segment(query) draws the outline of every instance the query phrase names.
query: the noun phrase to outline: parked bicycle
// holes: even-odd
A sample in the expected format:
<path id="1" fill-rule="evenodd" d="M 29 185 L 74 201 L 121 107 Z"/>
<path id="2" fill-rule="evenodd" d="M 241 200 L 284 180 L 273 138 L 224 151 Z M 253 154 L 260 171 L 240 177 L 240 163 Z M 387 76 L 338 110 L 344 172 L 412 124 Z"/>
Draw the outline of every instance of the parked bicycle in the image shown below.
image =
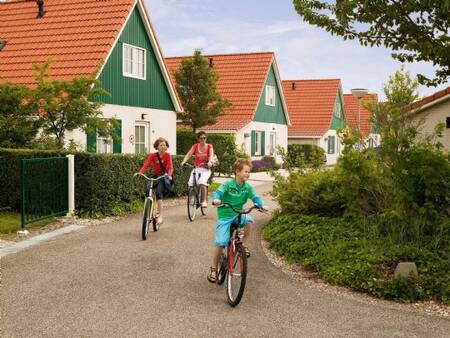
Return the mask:
<path id="1" fill-rule="evenodd" d="M 241 239 L 243 236 L 243 229 L 240 227 L 242 214 L 248 214 L 255 209 L 257 209 L 262 212 L 265 211 L 255 205 L 247 209 L 237 210 L 229 203 L 224 203 L 216 207 L 229 207 L 239 215 L 237 217 L 230 227 L 230 241 L 227 247 L 224 247 L 217 269 L 217 282 L 220 286 L 227 278 L 227 299 L 229 304 L 233 307 L 239 304 L 243 295 L 245 287 L 247 275 L 247 258 Z"/>
<path id="2" fill-rule="evenodd" d="M 206 214 L 206 207 L 201 207 L 201 196 L 200 187 L 197 182 L 198 178 L 198 173 L 195 167 L 189 163 L 185 163 L 185 167 L 193 168 L 192 173 L 193 177 L 192 186 L 190 185 L 188 186 L 187 203 L 187 207 L 188 217 L 191 222 L 194 221 L 196 214 L 196 210 L 200 208 L 200 210 L 203 216 Z"/>
<path id="3" fill-rule="evenodd" d="M 142 240 L 146 240 L 148 236 L 149 227 L 152 222 L 154 232 L 159 230 L 160 225 L 157 221 L 158 216 L 158 212 L 156 206 L 157 205 L 156 200 L 156 193 L 153 192 L 154 187 L 159 180 L 168 176 L 165 174 L 156 178 L 148 178 L 145 174 L 139 173 L 134 174 L 144 177 L 148 182 L 148 193 L 146 193 L 145 200 L 143 215 L 142 228 Z"/>

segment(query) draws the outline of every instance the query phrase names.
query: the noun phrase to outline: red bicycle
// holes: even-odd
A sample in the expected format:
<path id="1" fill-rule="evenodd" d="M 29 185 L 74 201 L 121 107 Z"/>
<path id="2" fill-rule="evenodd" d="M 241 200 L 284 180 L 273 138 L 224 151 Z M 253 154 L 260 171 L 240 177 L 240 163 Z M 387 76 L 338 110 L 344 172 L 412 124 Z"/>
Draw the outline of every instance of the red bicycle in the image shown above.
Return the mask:
<path id="1" fill-rule="evenodd" d="M 265 210 L 255 205 L 247 209 L 237 210 L 229 203 L 224 203 L 217 207 L 229 207 L 239 215 L 237 217 L 230 227 L 230 241 L 227 247 L 224 247 L 217 269 L 217 282 L 220 286 L 227 278 L 227 299 L 229 304 L 233 307 L 239 304 L 243 295 L 245 287 L 247 275 L 247 258 L 241 239 L 243 236 L 243 232 L 240 226 L 241 220 L 243 214 L 249 214 L 252 210 L 257 209 L 261 212 Z"/>

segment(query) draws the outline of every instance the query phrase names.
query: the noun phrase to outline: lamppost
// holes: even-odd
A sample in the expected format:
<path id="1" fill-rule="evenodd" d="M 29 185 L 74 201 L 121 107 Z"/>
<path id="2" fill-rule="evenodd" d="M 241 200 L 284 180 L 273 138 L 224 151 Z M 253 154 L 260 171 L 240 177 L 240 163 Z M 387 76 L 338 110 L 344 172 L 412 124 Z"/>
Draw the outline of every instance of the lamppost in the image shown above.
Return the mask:
<path id="1" fill-rule="evenodd" d="M 368 92 L 368 90 L 363 88 L 353 88 L 355 89 L 351 89 L 351 93 L 357 98 L 358 102 L 358 107 L 357 124 L 358 130 L 362 137 L 361 130 L 361 100 L 365 94 L 366 95 Z M 360 150 L 361 146 L 360 142 L 358 142 L 358 150 Z"/>

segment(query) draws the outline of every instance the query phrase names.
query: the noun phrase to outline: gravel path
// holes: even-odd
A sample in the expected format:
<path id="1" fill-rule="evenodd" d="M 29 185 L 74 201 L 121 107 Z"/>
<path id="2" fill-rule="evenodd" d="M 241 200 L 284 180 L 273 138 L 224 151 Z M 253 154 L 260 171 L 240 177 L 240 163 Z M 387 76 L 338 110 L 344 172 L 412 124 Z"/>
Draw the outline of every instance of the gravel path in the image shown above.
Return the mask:
<path id="1" fill-rule="evenodd" d="M 168 207 L 164 225 L 158 233 L 151 233 L 147 242 L 140 239 L 140 214 L 105 224 L 101 224 L 55 238 L 34 247 L 0 259 L 1 286 L 0 293 L 1 327 L 0 336 L 6 337 L 263 337 L 449 337 L 450 320 L 441 316 L 431 315 L 389 302 L 373 301 L 363 296 L 329 292 L 288 274 L 268 260 L 260 241 L 260 225 L 269 220 L 270 215 L 254 214 L 258 222 L 250 247 L 252 254 L 249 263 L 249 277 L 243 300 L 237 308 L 230 308 L 226 301 L 225 288 L 206 282 L 206 272 L 210 263 L 215 219 L 214 211 L 192 223 L 188 222 L 184 205 Z M 269 186 L 259 186 L 258 190 L 267 190 Z"/>

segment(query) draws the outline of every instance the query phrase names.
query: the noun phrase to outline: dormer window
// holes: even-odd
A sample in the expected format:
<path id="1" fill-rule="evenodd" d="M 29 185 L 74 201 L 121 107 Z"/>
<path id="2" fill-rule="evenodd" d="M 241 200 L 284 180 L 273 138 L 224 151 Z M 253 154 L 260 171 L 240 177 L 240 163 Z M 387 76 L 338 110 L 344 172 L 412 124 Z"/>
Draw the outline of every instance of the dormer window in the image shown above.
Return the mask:
<path id="1" fill-rule="evenodd" d="M 0 51 L 4 48 L 6 44 L 6 40 L 1 40 L 0 38 Z"/>
<path id="2" fill-rule="evenodd" d="M 271 106 L 275 106 L 275 87 L 270 85 L 266 85 L 265 90 L 265 104 Z"/>
<path id="3" fill-rule="evenodd" d="M 145 80 L 146 78 L 146 50 L 138 47 L 126 44 L 123 44 L 123 76 L 135 78 Z"/>

